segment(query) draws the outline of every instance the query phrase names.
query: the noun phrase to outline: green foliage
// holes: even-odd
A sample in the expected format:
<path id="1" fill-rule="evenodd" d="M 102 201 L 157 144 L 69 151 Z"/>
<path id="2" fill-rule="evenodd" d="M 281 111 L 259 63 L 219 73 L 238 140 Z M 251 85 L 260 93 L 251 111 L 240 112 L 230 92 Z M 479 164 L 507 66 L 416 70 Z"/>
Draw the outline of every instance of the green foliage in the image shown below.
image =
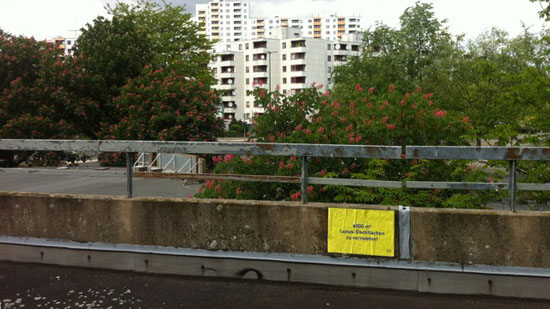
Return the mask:
<path id="1" fill-rule="evenodd" d="M 534 2 L 539 3 L 541 7 L 541 11 L 539 11 L 539 17 L 544 19 L 546 21 L 550 21 L 550 0 L 529 0 L 530 2 Z M 543 3 L 545 3 L 545 6 L 543 6 Z"/>
<path id="2" fill-rule="evenodd" d="M 0 59 L 8 59 L 0 62 L 0 84 L 3 88 L 0 94 L 0 138 L 31 138 L 40 139 L 85 138 L 93 136 L 97 127 L 94 122 L 95 117 L 99 114 L 98 104 L 84 95 L 86 86 L 86 76 L 81 72 L 77 61 L 63 61 L 59 49 L 44 43 L 21 37 L 16 37 L 2 33 L 0 40 Z M 42 165 L 54 163 L 67 155 L 62 153 L 3 152 L 0 159 L 0 165 L 16 166 L 23 162 L 36 165 Z"/>
<path id="3" fill-rule="evenodd" d="M 420 85 L 433 92 L 432 82 L 438 78 L 437 74 L 444 74 L 452 68 L 448 60 L 456 51 L 456 46 L 460 43 L 452 38 L 445 26 L 446 21 L 438 20 L 434 15 L 432 5 L 417 2 L 414 6 L 407 8 L 400 18 L 400 29 L 394 29 L 380 23 L 376 25 L 374 29 L 365 31 L 363 39 L 363 54 L 358 57 L 352 57 L 346 65 L 335 68 L 333 76 L 336 92 L 340 85 L 353 85 L 358 83 L 370 85 L 378 89 L 393 83 L 399 93 L 403 93 Z"/>
<path id="4" fill-rule="evenodd" d="M 224 136 L 227 137 L 245 137 L 247 132 L 249 131 L 249 125 L 245 122 L 241 120 L 237 121 L 234 117 L 229 124 L 228 129 L 228 130 L 224 132 Z"/>
<path id="5" fill-rule="evenodd" d="M 332 94 L 328 91 L 322 94 L 314 86 L 295 96 L 282 95 L 278 92 L 266 93 L 262 87 L 255 90 L 256 99 L 266 108 L 266 113 L 256 117 L 251 137 L 261 141 L 293 143 L 386 145 L 426 144 L 431 145 L 462 145 L 468 142 L 465 138 L 470 127 L 467 118 L 460 118 L 438 108 L 431 93 L 423 93 L 420 88 L 404 95 L 397 93 L 392 85 L 386 90 L 363 89 L 358 83 L 345 91 Z M 486 173 L 468 167 L 464 161 L 388 160 L 310 158 L 309 174 L 318 177 L 344 178 L 399 181 L 404 180 L 433 181 L 442 180 L 461 181 L 480 177 Z M 417 190 L 401 190 L 381 188 L 357 188 L 337 186 L 309 186 L 309 200 L 353 203 L 402 204 L 418 206 L 441 207 L 445 205 L 455 205 L 457 198 L 451 199 L 453 195 L 461 192 L 433 190 L 429 192 Z M 298 200 L 300 196 L 298 185 L 275 184 L 243 184 L 235 182 L 209 182 L 198 196 L 202 197 L 251 198 L 255 199 Z M 230 173 L 287 176 L 299 176 L 301 163 L 295 158 L 253 157 L 227 157 L 214 159 L 216 165 L 215 172 L 225 174 Z M 475 197 L 468 201 L 468 208 L 472 203 L 481 208 L 492 195 L 470 193 Z"/>
<path id="6" fill-rule="evenodd" d="M 212 47 L 209 41 L 203 36 L 198 35 L 199 27 L 191 21 L 191 15 L 185 12 L 185 7 L 166 4 L 160 5 L 154 2 L 138 1 L 135 5 L 130 5 L 120 2 L 113 7 L 108 6 L 108 11 L 112 18 L 99 17 L 82 29 L 82 34 L 77 40 L 74 49 L 74 54 L 80 61 L 85 71 L 92 76 L 90 83 L 95 89 L 96 98 L 105 114 L 97 122 L 101 121 L 113 124 L 118 122 L 125 116 L 118 112 L 113 104 L 113 99 L 121 94 L 121 87 L 127 84 L 128 80 L 138 77 L 146 65 L 155 69 L 172 70 L 183 76 L 200 79 L 208 88 L 214 83 L 214 78 L 207 67 L 210 57 L 207 51 Z"/>
<path id="7" fill-rule="evenodd" d="M 184 77 L 173 71 L 168 72 L 165 70 L 146 67 L 141 76 L 130 81 L 122 89 L 121 96 L 114 99 L 113 103 L 118 111 L 124 116 L 121 121 L 115 124 L 104 123 L 99 136 L 104 139 L 143 140 L 203 141 L 214 141 L 223 131 L 223 121 L 217 117 L 216 111 L 220 101 L 216 93 L 199 80 Z M 109 163 L 109 157 L 105 157 L 104 163 Z"/>

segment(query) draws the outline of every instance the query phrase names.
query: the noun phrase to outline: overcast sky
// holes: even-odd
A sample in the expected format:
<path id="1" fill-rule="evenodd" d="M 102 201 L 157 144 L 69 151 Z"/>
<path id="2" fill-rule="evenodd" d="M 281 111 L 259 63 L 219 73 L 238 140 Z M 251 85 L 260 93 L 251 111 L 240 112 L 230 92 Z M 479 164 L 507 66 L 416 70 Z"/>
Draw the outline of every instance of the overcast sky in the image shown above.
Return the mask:
<path id="1" fill-rule="evenodd" d="M 18 35 L 33 36 L 38 39 L 42 39 L 59 35 L 64 36 L 69 36 L 99 15 L 106 15 L 104 8 L 105 4 L 117 0 L 0 0 L 0 28 L 11 33 Z M 534 31 L 540 30 L 544 23 L 538 18 L 539 4 L 529 2 L 529 0 L 433 0 L 424 2 L 433 3 L 436 16 L 440 19 L 447 19 L 451 31 L 456 34 L 466 34 L 469 39 L 494 26 L 504 29 L 514 35 L 520 33 L 522 21 Z M 362 19 L 362 25 L 365 30 L 377 21 L 381 21 L 390 26 L 397 27 L 399 23 L 399 17 L 407 7 L 414 5 L 415 0 L 300 0 L 296 1 L 282 0 L 250 0 L 252 17 L 263 17 L 276 15 L 283 16 L 310 16 L 317 13 L 335 12 L 341 15 L 360 15 Z M 196 3 L 205 3 L 209 1 L 193 0 L 167 0 L 175 4 L 186 4 L 188 11 L 194 13 Z M 124 0 L 128 3 L 135 0 Z"/>

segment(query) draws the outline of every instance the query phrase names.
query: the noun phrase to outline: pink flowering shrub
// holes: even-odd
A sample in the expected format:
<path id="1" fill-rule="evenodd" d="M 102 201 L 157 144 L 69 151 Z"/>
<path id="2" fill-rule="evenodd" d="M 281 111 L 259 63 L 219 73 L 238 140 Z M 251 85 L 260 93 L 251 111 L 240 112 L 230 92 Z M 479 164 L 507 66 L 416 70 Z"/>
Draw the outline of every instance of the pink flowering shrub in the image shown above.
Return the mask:
<path id="1" fill-rule="evenodd" d="M 92 138 L 97 131 L 96 118 L 99 112 L 98 104 L 86 95 L 87 76 L 80 69 L 78 59 L 65 59 L 61 57 L 62 51 L 49 44 L 22 37 L 16 37 L 0 32 L 0 100 L 0 138 L 40 139 L 59 139 Z M 0 165 L 16 166 L 23 162 L 34 165 L 49 165 L 69 156 L 59 152 L 2 152 L 0 156 Z"/>
<path id="2" fill-rule="evenodd" d="M 99 136 L 103 139 L 130 140 L 161 140 L 184 141 L 214 141 L 223 131 L 223 121 L 217 117 L 217 107 L 220 103 L 219 98 L 215 92 L 199 80 L 184 77 L 173 72 L 167 72 L 161 69 L 156 70 L 146 67 L 138 78 L 131 80 L 122 88 L 121 95 L 115 98 L 113 102 L 121 117 L 120 122 L 115 124 L 103 124 Z M 102 164 L 112 164 L 124 158 L 116 154 L 106 154 L 102 159 Z"/>
<path id="3" fill-rule="evenodd" d="M 261 142 L 372 145 L 466 145 L 469 141 L 465 138 L 470 128 L 467 118 L 457 117 L 439 108 L 431 93 L 423 93 L 421 87 L 405 94 L 396 92 L 393 85 L 379 91 L 365 85 L 356 84 L 345 91 L 325 94 L 312 87 L 297 95 L 285 96 L 277 92 L 262 95 L 257 89 L 259 102 L 266 108 L 265 114 L 256 117 L 251 137 Z M 429 181 L 486 181 L 486 176 L 483 171 L 470 168 L 465 161 L 392 160 L 370 159 L 309 158 L 309 176 L 318 177 L 368 179 L 401 181 L 406 180 Z M 479 194 L 456 191 L 364 188 L 337 186 L 309 186 L 308 199 L 315 201 L 423 206 L 438 207 L 479 207 L 484 205 L 493 194 L 484 192 Z M 298 184 L 242 183 L 222 181 L 220 191 L 205 187 L 199 196 L 214 198 L 237 198 L 291 200 L 299 200 L 301 196 Z M 243 174 L 289 176 L 299 176 L 301 167 L 300 158 L 255 157 L 251 158 L 235 157 L 229 162 L 217 160 L 215 172 L 226 174 L 230 173 Z"/>

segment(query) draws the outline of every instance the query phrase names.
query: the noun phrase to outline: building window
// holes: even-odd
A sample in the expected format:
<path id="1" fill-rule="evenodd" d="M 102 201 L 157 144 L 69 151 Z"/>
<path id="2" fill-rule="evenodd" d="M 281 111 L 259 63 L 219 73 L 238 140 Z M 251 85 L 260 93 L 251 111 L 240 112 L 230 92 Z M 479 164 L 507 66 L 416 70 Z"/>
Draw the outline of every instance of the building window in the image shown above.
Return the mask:
<path id="1" fill-rule="evenodd" d="M 287 72 L 287 67 L 285 66 L 283 66 L 283 72 Z"/>
<path id="2" fill-rule="evenodd" d="M 249 73 L 249 67 L 246 67 L 246 73 Z M 248 57 L 248 56 L 247 55 L 247 57 Z"/>
<path id="3" fill-rule="evenodd" d="M 283 42 L 282 44 L 282 48 L 285 49 L 286 47 L 286 42 Z"/>
<path id="4" fill-rule="evenodd" d="M 246 43 L 245 45 L 245 49 L 248 50 L 249 48 L 249 43 Z"/>
<path id="5" fill-rule="evenodd" d="M 283 84 L 287 84 L 287 78 L 283 78 Z"/>
<path id="6" fill-rule="evenodd" d="M 242 44 L 239 44 L 239 50 L 242 50 Z"/>
<path id="7" fill-rule="evenodd" d="M 249 55 L 246 55 L 245 61 L 249 61 Z M 328 57 L 330 58 L 330 56 Z M 328 60 L 330 61 L 330 59 Z"/>
<path id="8" fill-rule="evenodd" d="M 250 101 L 246 101 L 246 107 L 249 108 L 250 108 Z"/>
<path id="9" fill-rule="evenodd" d="M 331 62 L 331 58 L 330 54 L 327 58 L 327 61 L 330 62 Z"/>
<path id="10" fill-rule="evenodd" d="M 250 83 L 250 79 L 248 78 L 246 78 L 246 85 L 249 85 Z"/>
<path id="11" fill-rule="evenodd" d="M 283 54 L 282 57 L 283 62 L 285 59 L 286 61 L 287 56 L 286 58 L 286 54 Z"/>
<path id="12" fill-rule="evenodd" d="M 327 44 L 327 49 L 330 50 L 331 50 L 331 44 Z"/>

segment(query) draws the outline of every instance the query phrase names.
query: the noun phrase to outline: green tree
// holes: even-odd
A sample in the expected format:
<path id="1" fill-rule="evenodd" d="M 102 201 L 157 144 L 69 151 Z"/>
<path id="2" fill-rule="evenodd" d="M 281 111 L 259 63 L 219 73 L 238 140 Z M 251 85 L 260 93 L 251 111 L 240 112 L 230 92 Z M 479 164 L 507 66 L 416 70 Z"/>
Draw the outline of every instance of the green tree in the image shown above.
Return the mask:
<path id="1" fill-rule="evenodd" d="M 267 112 L 255 118 L 255 124 L 252 130 L 252 137 L 260 141 L 292 143 L 375 145 L 460 145 L 467 144 L 467 132 L 471 126 L 466 118 L 458 117 L 440 108 L 431 93 L 425 93 L 419 88 L 409 93 L 399 94 L 391 84 L 387 89 L 376 90 L 356 84 L 339 93 L 321 92 L 312 87 L 297 95 L 287 96 L 277 92 L 269 93 L 259 87 L 255 92 L 256 99 Z M 386 160 L 312 158 L 309 174 L 318 177 L 369 179 L 400 181 L 404 179 L 424 181 L 448 180 L 455 181 L 487 181 L 487 176 L 483 170 L 470 168 L 465 161 Z M 479 207 L 484 205 L 494 193 L 473 193 L 456 191 L 424 190 L 399 190 L 380 188 L 355 188 L 336 186 L 310 186 L 308 192 L 310 200 L 337 202 L 385 204 L 405 204 L 417 206 L 446 207 Z M 299 176 L 301 166 L 296 157 L 285 158 L 277 157 L 249 157 L 219 156 L 214 158 L 216 173 L 256 174 L 286 176 Z M 214 198 L 220 197 L 258 199 L 299 200 L 300 194 L 298 186 L 289 184 L 271 184 L 227 182 L 208 182 L 199 196 Z"/>
<path id="2" fill-rule="evenodd" d="M 335 83 L 335 90 L 338 91 L 340 84 L 344 87 L 358 83 L 368 84 L 378 89 L 393 83 L 399 92 L 405 92 L 420 85 L 432 92 L 432 86 L 441 74 L 447 74 L 450 70 L 448 60 L 456 52 L 459 41 L 450 35 L 445 25 L 446 21 L 437 19 L 434 14 L 432 5 L 418 2 L 414 6 L 407 8 L 400 18 L 400 29 L 394 29 L 382 24 L 377 24 L 373 30 L 367 30 L 363 36 L 364 50 L 361 56 L 351 58 L 348 63 L 335 69 L 333 79 Z"/>
<path id="3" fill-rule="evenodd" d="M 116 123 L 124 116 L 114 107 L 112 99 L 120 95 L 122 87 L 131 79 L 138 77 L 146 64 L 155 69 L 174 70 L 177 74 L 191 78 L 198 78 L 207 86 L 213 85 L 214 79 L 207 66 L 210 57 L 207 51 L 211 48 L 211 44 L 205 37 L 198 34 L 199 27 L 190 20 L 191 15 L 185 12 L 185 6 L 174 6 L 165 3 L 161 5 L 153 2 L 140 1 L 133 5 L 118 2 L 114 7 L 107 6 L 111 19 L 99 17 L 82 29 L 82 34 L 77 40 L 74 49 L 74 54 L 81 62 L 83 69 L 93 77 L 90 81 L 96 90 L 95 94 L 103 109 L 106 113 L 101 120 L 105 122 Z"/>
<path id="4" fill-rule="evenodd" d="M 540 90 L 535 89 L 538 80 L 546 78 L 545 68 L 547 61 L 542 53 L 545 48 L 541 43 L 540 37 L 526 30 L 523 34 L 511 39 L 506 32 L 498 29 L 493 29 L 466 44 L 463 53 L 453 58 L 453 68 L 448 78 L 439 80 L 437 93 L 446 108 L 460 113 L 467 113 L 474 128 L 471 132 L 472 138 L 479 146 L 483 139 L 491 144 L 506 145 L 518 143 L 518 137 L 524 129 L 530 117 L 538 112 L 535 106 L 544 99 Z"/>
<path id="5" fill-rule="evenodd" d="M 102 129 L 99 135 L 102 139 L 142 140 L 212 141 L 223 132 L 223 120 L 217 117 L 217 107 L 220 103 L 219 98 L 213 90 L 197 79 L 190 79 L 171 71 L 146 67 L 140 76 L 131 80 L 122 89 L 121 95 L 114 100 L 114 106 L 125 116 L 117 123 L 113 124 L 103 123 Z M 119 164 L 123 158 L 120 154 L 111 154 L 102 157 L 103 164 Z"/>
<path id="6" fill-rule="evenodd" d="M 529 0 L 530 2 L 539 3 L 541 7 L 541 11 L 539 11 L 539 17 L 544 19 L 546 21 L 550 21 L 550 0 Z"/>
<path id="7" fill-rule="evenodd" d="M 17 37 L 4 33 L 0 33 L 0 59 L 6 59 L 0 63 L 0 83 L 3 87 L 0 93 L 0 138 L 28 138 L 45 139 L 68 138 L 81 138 L 92 137 L 95 133 L 94 121 L 99 111 L 97 103 L 89 98 L 82 95 L 82 90 L 86 87 L 86 77 L 82 73 L 76 61 L 64 61 L 62 57 L 62 51 L 49 44 L 22 37 Z M 36 152 L 1 152 L 0 165 L 11 166 L 16 166 L 23 162 L 42 165 L 54 163 L 67 154 Z"/>

